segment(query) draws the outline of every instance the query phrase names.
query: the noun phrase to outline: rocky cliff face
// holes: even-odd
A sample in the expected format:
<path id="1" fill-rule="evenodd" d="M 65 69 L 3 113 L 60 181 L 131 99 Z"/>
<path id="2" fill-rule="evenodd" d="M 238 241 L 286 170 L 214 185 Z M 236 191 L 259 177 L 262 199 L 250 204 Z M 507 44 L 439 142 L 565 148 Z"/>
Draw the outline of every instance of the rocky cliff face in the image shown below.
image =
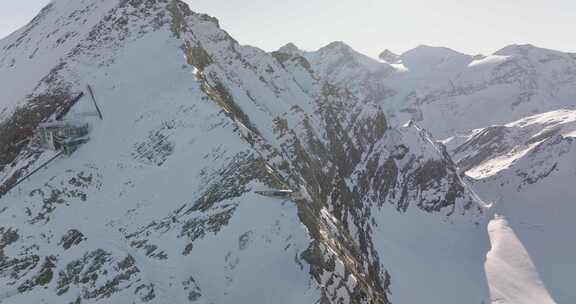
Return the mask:
<path id="1" fill-rule="evenodd" d="M 511 45 L 489 56 L 471 56 L 441 47 L 420 46 L 390 61 L 378 62 L 357 53 L 343 43 L 335 42 L 315 52 L 302 51 L 292 43 L 272 54 L 295 77 L 300 86 L 318 96 L 337 97 L 321 104 L 331 118 L 326 128 L 331 134 L 345 134 L 333 128 L 334 122 L 341 122 L 349 134 L 350 141 L 339 135 L 340 141 L 346 143 L 344 149 L 334 150 L 339 164 L 355 169 L 339 171 L 352 193 L 345 201 L 362 201 L 350 211 L 351 216 L 342 213 L 342 207 L 330 212 L 343 223 L 354 221 L 353 235 L 360 235 L 360 244 L 376 249 L 391 279 L 391 302 L 416 303 L 425 301 L 458 303 L 483 298 L 482 289 L 490 290 L 490 301 L 497 303 L 560 303 L 573 301 L 568 280 L 572 267 L 554 267 L 553 264 L 569 265 L 576 253 L 567 238 L 573 226 L 570 216 L 573 212 L 572 189 L 574 154 L 572 146 L 575 81 L 574 74 L 575 58 L 573 54 L 539 48 L 531 45 Z M 460 221 L 483 210 L 478 197 L 490 202 L 489 225 L 481 219 L 474 220 L 488 230 L 487 235 L 473 231 Z M 434 292 L 444 288 L 430 273 L 441 273 L 445 282 L 457 282 L 460 292 L 450 294 Z M 427 286 L 425 296 L 415 296 L 408 286 Z M 436 215 L 443 214 L 452 226 L 439 226 Z M 435 266 L 415 268 L 405 262 L 408 255 L 413 262 Z M 467 274 L 485 272 L 486 279 L 471 278 Z M 454 269 L 454 264 L 467 266 L 463 272 Z M 412 254 L 419 248 L 426 248 L 426 254 Z M 430 134 L 442 139 L 443 145 L 436 143 Z M 459 240 L 449 245 L 438 239 Z M 491 248 L 486 247 L 485 236 L 490 236 Z M 465 181 L 473 185 L 474 193 L 465 186 Z M 477 240 L 476 245 L 460 239 Z M 420 229 L 429 229 L 430 233 L 421 233 Z M 452 263 L 438 262 L 448 258 Z M 380 207 L 363 209 L 367 205 Z M 418 211 L 425 211 L 423 218 Z"/>
<path id="2" fill-rule="evenodd" d="M 481 235 L 482 204 L 462 181 L 448 154 L 424 131 L 413 124 L 403 127 L 390 125 L 378 98 L 388 93 L 376 80 L 395 71 L 387 64 L 372 65 L 372 60 L 337 42 L 314 54 L 297 53 L 293 47 L 271 54 L 239 44 L 222 29 L 215 18 L 193 12 L 183 2 L 170 0 L 127 1 L 123 0 L 84 1 L 53 0 L 29 25 L 0 42 L 0 90 L 9 92 L 0 105 L 0 158 L 6 165 L 1 172 L 3 187 L 0 203 L 0 302 L 117 303 L 232 303 L 243 302 L 306 303 L 389 303 L 396 286 L 410 286 L 410 281 L 395 280 L 381 242 L 387 235 L 376 227 L 386 226 L 382 212 L 421 228 L 409 218 L 430 216 L 437 230 L 428 236 L 453 230 L 455 226 L 467 227 L 465 235 Z M 106 119 L 101 122 L 84 117 L 92 124 L 91 140 L 72 155 L 59 158 L 11 191 L 7 189 L 55 153 L 31 148 L 29 141 L 40 123 L 52 120 L 84 90 L 87 83 L 93 87 Z M 257 195 L 254 191 L 262 188 L 291 189 L 299 194 L 293 199 L 275 199 Z M 91 104 L 82 98 L 66 117 L 78 117 Z M 471 295 L 479 302 L 487 296 L 482 286 Z"/>

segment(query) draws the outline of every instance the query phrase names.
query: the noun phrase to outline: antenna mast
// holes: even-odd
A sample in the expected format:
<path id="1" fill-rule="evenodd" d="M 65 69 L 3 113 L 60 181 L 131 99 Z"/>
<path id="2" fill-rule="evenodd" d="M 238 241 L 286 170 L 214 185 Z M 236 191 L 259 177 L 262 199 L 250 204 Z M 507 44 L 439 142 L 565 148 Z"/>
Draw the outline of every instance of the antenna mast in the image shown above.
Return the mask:
<path id="1" fill-rule="evenodd" d="M 89 85 L 87 85 L 88 90 L 90 94 L 92 100 L 97 112 L 100 119 L 101 120 L 103 120 L 103 116 L 101 111 L 99 107 L 95 98 L 95 96 L 91 86 Z"/>

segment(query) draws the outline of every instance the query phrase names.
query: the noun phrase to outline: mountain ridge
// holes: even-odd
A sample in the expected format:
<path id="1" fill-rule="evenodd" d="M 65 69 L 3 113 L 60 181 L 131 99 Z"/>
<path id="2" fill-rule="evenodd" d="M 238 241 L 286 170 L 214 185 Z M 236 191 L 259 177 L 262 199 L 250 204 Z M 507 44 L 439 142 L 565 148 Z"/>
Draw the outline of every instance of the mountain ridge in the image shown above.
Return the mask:
<path id="1" fill-rule="evenodd" d="M 0 137 L 6 142 L 0 156 L 9 165 L 0 171 L 2 185 L 9 185 L 56 153 L 35 149 L 30 145 L 41 123 L 49 121 L 90 83 L 104 112 L 105 121 L 83 117 L 91 126 L 90 140 L 69 156 L 58 159 L 0 198 L 0 301 L 19 303 L 38 301 L 81 303 L 112 302 L 234 303 L 240 302 L 310 303 L 418 303 L 426 300 L 453 303 L 490 301 L 490 287 L 485 276 L 484 259 L 491 246 L 485 228 L 494 209 L 473 191 L 482 187 L 463 175 L 446 147 L 437 141 L 425 105 L 439 91 L 425 88 L 413 94 L 421 80 L 410 71 L 362 55 L 343 43 L 334 43 L 314 52 L 301 51 L 292 43 L 271 54 L 251 46 L 242 46 L 221 28 L 216 18 L 194 12 L 183 2 L 169 0 L 125 1 L 55 1 L 32 23 L 0 43 L 0 90 L 12 92 L 8 102 L 0 103 Z M 280 199 L 261 196 L 258 189 L 287 190 L 294 196 Z M 91 106 L 86 97 L 73 106 L 67 118 L 78 117 Z M 396 111 L 414 106 L 416 111 Z M 444 272 L 442 281 L 435 275 Z"/>

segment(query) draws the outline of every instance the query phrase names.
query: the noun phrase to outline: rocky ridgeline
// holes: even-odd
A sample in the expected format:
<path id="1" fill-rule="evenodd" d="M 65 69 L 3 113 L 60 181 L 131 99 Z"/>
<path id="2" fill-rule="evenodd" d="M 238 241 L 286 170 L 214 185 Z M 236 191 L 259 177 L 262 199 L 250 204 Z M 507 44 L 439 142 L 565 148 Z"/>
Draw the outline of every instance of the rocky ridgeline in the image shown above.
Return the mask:
<path id="1" fill-rule="evenodd" d="M 220 28 L 216 19 L 191 11 L 185 3 L 175 0 L 118 1 L 54 1 L 30 25 L 0 43 L 2 73 L 26 73 L 26 65 L 41 62 L 51 67 L 37 70 L 45 77 L 32 81 L 15 102 L 2 108 L 0 160 L 11 164 L 0 175 L 8 184 L 32 169 L 45 154 L 27 150 L 27 144 L 38 124 L 49 120 L 90 80 L 101 86 L 108 114 L 106 124 L 114 129 L 95 128 L 91 144 L 0 199 L 0 215 L 11 219 L 0 226 L 0 300 L 28 301 L 38 299 L 76 303 L 104 301 L 154 303 L 182 294 L 184 301 L 206 303 L 234 292 L 234 288 L 251 270 L 240 270 L 251 255 L 270 260 L 276 255 L 258 256 L 268 245 L 290 254 L 284 274 L 295 271 L 311 282 L 297 294 L 312 292 L 321 303 L 390 303 L 395 283 L 393 274 L 387 270 L 386 254 L 376 247 L 377 214 L 383 210 L 409 216 L 410 211 L 443 219 L 463 220 L 472 227 L 483 220 L 483 206 L 462 180 L 456 166 L 442 145 L 415 123 L 402 126 L 391 120 L 383 101 L 399 93 L 381 82 L 397 72 L 394 67 L 359 54 L 342 43 L 334 43 L 312 54 L 291 46 L 269 54 L 253 47 L 242 46 Z M 269 230 L 244 227 L 260 219 L 250 218 L 266 207 L 247 209 L 253 201 L 265 200 L 252 194 L 256 186 L 295 190 L 300 196 L 293 200 L 298 227 L 306 227 L 302 240 L 295 240 L 297 232 L 284 208 Z M 215 289 L 207 273 L 179 273 L 187 266 L 215 263 L 217 254 L 225 255 L 223 268 L 209 268 L 225 273 L 222 283 Z M 40 50 L 30 59 L 18 57 L 18 50 L 27 50 L 36 44 Z M 230 240 L 231 230 L 240 234 L 236 242 L 213 245 L 220 238 Z M 287 208 L 284 203 L 269 198 L 265 203 Z M 284 284 L 279 278 L 266 278 L 272 286 Z M 137 67 L 144 69 L 138 75 L 123 73 Z M 258 286 L 248 286 L 253 292 L 263 292 Z M 232 243 L 238 248 L 223 250 Z M 186 174 L 172 175 L 184 168 Z"/>

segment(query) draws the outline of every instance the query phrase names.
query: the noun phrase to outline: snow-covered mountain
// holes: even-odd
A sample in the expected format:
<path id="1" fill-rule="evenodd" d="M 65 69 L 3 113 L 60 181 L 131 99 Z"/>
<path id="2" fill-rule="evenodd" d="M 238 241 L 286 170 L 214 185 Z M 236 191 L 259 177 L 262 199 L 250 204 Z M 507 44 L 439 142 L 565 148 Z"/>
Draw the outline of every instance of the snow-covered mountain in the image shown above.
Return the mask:
<path id="1" fill-rule="evenodd" d="M 216 18 L 194 12 L 180 0 L 53 0 L 32 22 L 0 42 L 0 181 L 0 303 L 489 303 L 570 303 L 574 298 L 567 292 L 569 268 L 548 267 L 554 258 L 567 263 L 574 249 L 546 251 L 560 239 L 551 235 L 569 228 L 570 188 L 564 181 L 556 194 L 562 206 L 541 218 L 546 223 L 565 206 L 564 217 L 542 235 L 522 226 L 524 222 L 534 223 L 542 204 L 537 198 L 555 190 L 554 183 L 573 176 L 574 152 L 571 148 L 573 130 L 574 55 L 524 46 L 508 47 L 492 56 L 470 56 L 444 48 L 422 46 L 399 56 L 387 51 L 381 62 L 359 53 L 340 41 L 314 51 L 304 51 L 291 43 L 272 53 L 241 45 L 220 27 Z M 59 119 L 90 124 L 89 140 L 69 155 L 35 147 L 39 132 Z M 103 120 L 94 114 L 92 95 L 99 105 Z M 515 274 L 516 281 L 500 274 L 502 269 Z M 519 204 L 524 195 L 533 197 L 531 203 Z M 281 197 L 265 196 L 267 190 Z"/>
<path id="2" fill-rule="evenodd" d="M 391 128 L 381 108 L 336 83 L 348 69 L 360 67 L 370 72 L 370 77 L 384 76 L 393 71 L 386 65 L 371 66 L 372 60 L 337 43 L 316 54 L 317 62 L 327 63 L 326 69 L 312 68 L 309 59 L 268 53 L 239 44 L 219 27 L 216 19 L 193 12 L 181 1 L 85 1 L 55 0 L 30 24 L 0 42 L 1 91 L 9 92 L 2 104 L 2 170 L 0 301 L 7 303 L 47 302 L 52 303 L 140 302 L 165 303 L 272 303 L 389 303 L 391 298 L 423 297 L 410 292 L 411 276 L 418 282 L 434 275 L 428 269 L 451 264 L 453 270 L 442 284 L 423 286 L 428 298 L 481 301 L 487 297 L 480 260 L 488 241 L 482 230 L 484 207 L 459 176 L 455 166 L 441 146 L 433 142 L 428 134 L 414 125 Z M 80 115 L 92 106 L 87 96 L 72 107 L 66 118 L 91 122 L 90 140 L 70 156 L 62 156 L 8 192 L 20 178 L 54 156 L 54 152 L 32 149 L 30 141 L 41 125 L 68 109 L 89 83 L 103 111 L 104 121 Z M 405 236 L 419 237 L 432 244 L 440 236 L 446 239 L 426 257 L 405 258 L 420 242 L 406 241 Z M 265 189 L 291 189 L 298 194 L 288 200 L 260 196 L 254 191 Z M 323 60 L 333 52 L 356 60 L 350 67 L 338 68 L 340 63 Z M 445 282 L 460 283 L 462 292 L 447 295 Z M 412 263 L 436 261 L 436 265 L 415 269 Z M 388 229 L 408 229 L 408 234 L 388 235 Z M 463 269 L 450 261 L 454 257 L 466 262 Z M 383 250 L 398 242 L 388 257 Z"/>
<path id="3" fill-rule="evenodd" d="M 484 198 L 497 202 L 494 211 L 498 216 L 493 225 L 500 227 L 499 223 L 505 222 L 504 232 L 499 228 L 491 233 L 493 238 L 502 238 L 505 243 L 517 242 L 519 246 L 511 246 L 501 253 L 504 257 L 488 258 L 489 263 L 495 260 L 492 274 L 495 281 L 508 288 L 504 289 L 494 286 L 495 292 L 506 303 L 570 303 L 575 301 L 570 276 L 575 270 L 576 243 L 571 241 L 570 231 L 574 229 L 573 217 L 576 212 L 573 183 L 576 178 L 576 111 L 564 109 L 535 115 L 507 124 L 472 131 L 464 142 L 454 147 L 453 154 L 459 165 L 473 181 L 476 189 Z M 503 275 L 503 270 L 508 270 L 507 275 Z M 532 286 L 536 280 L 538 286 Z"/>
<path id="4" fill-rule="evenodd" d="M 538 48 L 530 45 L 511 45 L 489 56 L 469 56 L 442 48 L 420 47 L 401 56 L 408 60 L 404 65 L 409 70 L 388 81 L 389 85 L 400 92 L 396 99 L 388 101 L 402 112 L 407 113 L 439 138 L 445 138 L 466 130 L 481 128 L 496 124 L 505 124 L 528 116 L 564 108 L 575 108 L 574 97 L 576 93 L 576 55 Z"/>
<path id="5" fill-rule="evenodd" d="M 418 48 L 406 53 L 421 60 L 417 68 L 410 68 L 414 63 L 404 63 L 406 69 L 383 81 L 398 94 L 383 101 L 400 120 L 411 117 L 438 138 L 442 138 L 458 167 L 467 176 L 480 198 L 495 203 L 491 210 L 494 215 L 489 227 L 492 248 L 487 257 L 486 270 L 493 303 L 571 303 L 576 301 L 568 275 L 574 272 L 573 261 L 576 254 L 576 249 L 568 233 L 576 228 L 572 219 L 575 212 L 573 182 L 576 178 L 576 152 L 573 147 L 576 100 L 576 58 L 574 54 L 538 48 L 530 45 L 511 45 L 489 56 L 467 56 L 441 48 Z"/>
<path id="6" fill-rule="evenodd" d="M 461 173 L 483 200 L 490 202 L 488 233 L 492 246 L 487 255 L 485 269 L 492 303 L 570 303 L 575 301 L 568 278 L 576 252 L 567 232 L 575 228 L 571 219 L 575 211 L 571 181 L 575 179 L 576 153 L 573 149 L 576 78 L 576 55 L 524 45 L 508 46 L 490 56 L 468 55 L 440 47 L 420 46 L 401 55 L 395 55 L 389 51 L 384 51 L 380 62 L 367 59 L 338 42 L 314 52 L 303 52 L 292 45 L 279 50 L 308 59 L 312 70 L 333 70 L 338 77 L 332 78 L 321 77 L 330 83 L 344 87 L 372 107 L 380 107 L 388 118 L 388 123 L 394 128 L 410 119 L 443 141 Z M 423 299 L 392 298 L 401 302 L 421 302 Z M 334 45 L 340 46 L 339 50 L 349 50 L 346 56 L 332 50 Z M 332 63 L 341 60 L 357 64 L 338 65 L 334 68 Z M 393 261 L 391 269 L 403 262 Z M 392 246 L 382 250 L 390 252 L 396 247 Z M 388 72 L 374 73 L 378 69 Z M 428 277 L 426 282 L 434 280 Z"/>

